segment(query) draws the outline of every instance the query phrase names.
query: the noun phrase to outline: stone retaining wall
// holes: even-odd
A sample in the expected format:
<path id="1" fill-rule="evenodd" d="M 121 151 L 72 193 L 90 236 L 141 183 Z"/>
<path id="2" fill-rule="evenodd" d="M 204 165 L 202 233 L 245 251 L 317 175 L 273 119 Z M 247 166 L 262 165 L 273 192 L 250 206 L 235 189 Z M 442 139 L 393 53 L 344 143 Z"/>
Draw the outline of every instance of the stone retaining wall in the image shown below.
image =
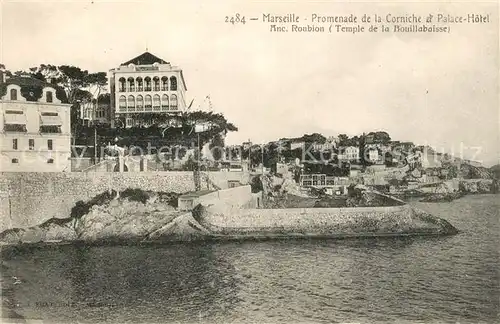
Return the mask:
<path id="1" fill-rule="evenodd" d="M 100 193 L 111 189 L 119 191 L 129 188 L 139 188 L 145 190 L 183 193 L 195 190 L 193 172 L 174 172 L 156 171 L 154 172 L 93 172 L 89 173 L 83 172 L 61 173 L 57 172 L 23 173 L 6 172 L 0 173 L 0 232 L 7 229 L 18 227 L 22 228 L 37 225 L 50 218 L 65 218 L 69 216 L 72 208 L 78 200 L 86 201 Z M 209 178 L 221 188 L 227 188 L 227 180 L 245 181 L 246 175 L 240 172 L 209 172 Z"/>
<path id="2" fill-rule="evenodd" d="M 362 217 L 374 220 L 380 220 L 384 218 L 396 218 L 403 220 L 406 218 L 410 219 L 412 211 L 408 205 L 403 206 L 387 207 L 366 207 L 344 208 L 300 208 L 278 209 L 245 209 L 232 212 L 228 209 L 215 212 L 210 212 L 204 215 L 204 220 L 208 223 L 217 227 L 228 229 L 263 228 L 299 228 L 303 229 L 314 228 L 327 228 L 332 225 L 339 225 L 350 223 L 355 219 Z"/>

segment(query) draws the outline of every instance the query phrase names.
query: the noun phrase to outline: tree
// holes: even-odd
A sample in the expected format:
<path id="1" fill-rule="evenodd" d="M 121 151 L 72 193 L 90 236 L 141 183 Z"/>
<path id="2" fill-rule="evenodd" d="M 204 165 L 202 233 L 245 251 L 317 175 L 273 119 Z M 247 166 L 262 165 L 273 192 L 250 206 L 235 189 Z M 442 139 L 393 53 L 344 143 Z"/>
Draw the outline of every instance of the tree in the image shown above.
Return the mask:
<path id="1" fill-rule="evenodd" d="M 386 144 L 390 142 L 391 141 L 391 137 L 390 136 L 387 132 L 383 131 L 377 131 L 375 132 L 371 132 L 367 135 L 369 136 L 373 136 L 373 139 L 375 143 L 381 143 Z"/>
<path id="2" fill-rule="evenodd" d="M 95 88 L 94 94 L 93 92 L 93 97 L 98 100 L 102 92 L 104 91 L 108 81 L 107 76 L 105 72 L 99 72 L 95 73 L 91 73 L 86 76 L 86 83 L 88 83 L 88 87 Z"/>
<path id="3" fill-rule="evenodd" d="M 306 134 L 302 136 L 302 140 L 307 143 L 313 143 L 324 144 L 326 141 L 326 137 L 318 133 L 315 133 L 311 134 Z"/>
<path id="4" fill-rule="evenodd" d="M 360 136 L 359 141 L 359 158 L 360 164 L 365 166 L 371 164 L 365 157 L 366 143 L 366 135 L 364 132 L 363 135 Z"/>
<path id="5" fill-rule="evenodd" d="M 68 99 L 70 103 L 74 103 L 76 99 L 76 96 L 79 90 L 81 90 L 89 85 L 88 80 L 88 71 L 75 66 L 62 65 L 57 68 L 61 74 L 61 76 L 58 82 L 67 92 Z"/>
<path id="6" fill-rule="evenodd" d="M 346 134 L 339 134 L 338 138 L 339 142 L 339 146 L 348 146 L 348 142 L 349 138 Z"/>
<path id="7" fill-rule="evenodd" d="M 219 161 L 223 157 L 222 154 L 222 149 L 225 145 L 224 139 L 222 135 L 220 133 L 213 136 L 211 143 L 210 141 L 209 148 L 211 149 L 212 155 L 215 161 Z"/>

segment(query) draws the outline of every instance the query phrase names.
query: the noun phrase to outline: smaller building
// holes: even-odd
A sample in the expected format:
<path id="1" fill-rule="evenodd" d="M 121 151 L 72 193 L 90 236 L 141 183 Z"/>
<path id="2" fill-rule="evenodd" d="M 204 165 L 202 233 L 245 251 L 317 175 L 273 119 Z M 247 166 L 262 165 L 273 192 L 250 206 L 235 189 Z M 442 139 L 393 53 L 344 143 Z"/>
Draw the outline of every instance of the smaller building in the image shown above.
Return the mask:
<path id="1" fill-rule="evenodd" d="M 346 147 L 341 147 L 339 148 L 338 159 L 340 161 L 358 161 L 360 152 L 359 147 L 353 146 L 348 146 Z"/>
<path id="2" fill-rule="evenodd" d="M 394 141 L 390 143 L 391 149 L 392 151 L 397 152 L 408 154 L 410 154 L 415 146 L 413 142 L 406 142 Z"/>
<path id="3" fill-rule="evenodd" d="M 378 149 L 374 148 L 375 149 L 370 149 L 366 152 L 368 152 L 368 159 L 371 163 L 375 163 L 379 161 L 380 159 L 380 155 L 378 151 Z"/>
<path id="4" fill-rule="evenodd" d="M 300 149 L 304 149 L 305 147 L 305 142 L 303 141 L 299 141 L 297 142 L 291 142 L 290 145 L 290 150 Z"/>
<path id="5" fill-rule="evenodd" d="M 71 154 L 70 142 L 71 138 L 70 115 L 70 109 L 65 92 L 56 85 L 44 82 L 37 79 L 26 77 L 12 77 L 6 80 L 1 72 L 0 75 L 0 164 L 2 172 L 52 172 L 71 171 L 71 164 L 70 160 Z"/>
<path id="6" fill-rule="evenodd" d="M 111 107 L 110 100 L 110 94 L 100 94 L 97 99 L 93 99 L 92 101 L 86 104 L 82 105 L 81 112 L 81 118 L 84 122 L 85 125 L 111 125 L 112 114 L 113 114 Z"/>

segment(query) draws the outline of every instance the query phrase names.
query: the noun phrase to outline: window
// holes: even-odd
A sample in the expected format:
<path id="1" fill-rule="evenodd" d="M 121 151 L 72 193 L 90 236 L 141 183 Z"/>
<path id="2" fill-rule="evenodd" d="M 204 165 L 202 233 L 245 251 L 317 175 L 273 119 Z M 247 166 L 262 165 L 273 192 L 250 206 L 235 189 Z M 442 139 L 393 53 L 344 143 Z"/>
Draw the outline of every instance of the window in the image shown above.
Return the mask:
<path id="1" fill-rule="evenodd" d="M 150 95 L 146 95 L 145 98 L 145 110 L 147 111 L 151 111 L 152 109 L 152 97 Z"/>
<path id="2" fill-rule="evenodd" d="M 51 91 L 47 91 L 46 94 L 46 102 L 48 103 L 52 103 L 53 101 L 53 96 Z"/>
<path id="3" fill-rule="evenodd" d="M 53 150 L 53 141 L 52 139 L 48 139 L 47 142 L 48 151 L 49 150 Z"/>
<path id="4" fill-rule="evenodd" d="M 134 96 L 130 95 L 128 98 L 127 105 L 128 103 L 128 111 L 135 111 L 135 100 Z"/>
<path id="5" fill-rule="evenodd" d="M 158 77 L 154 77 L 153 80 L 154 87 L 154 91 L 160 91 L 160 81 Z"/>
<path id="6" fill-rule="evenodd" d="M 125 84 L 126 82 L 124 78 L 120 78 L 119 81 L 119 92 L 125 92 Z"/>
<path id="7" fill-rule="evenodd" d="M 164 76 L 165 77 L 162 77 L 161 81 L 162 87 L 161 85 L 162 89 L 160 90 L 164 91 L 168 91 L 168 77 Z"/>
<path id="8" fill-rule="evenodd" d="M 35 146 L 35 144 L 34 139 L 29 139 L 29 150 L 34 150 Z"/>
<path id="9" fill-rule="evenodd" d="M 12 148 L 15 150 L 19 149 L 18 148 L 18 139 L 13 139 L 12 142 Z"/>
<path id="10" fill-rule="evenodd" d="M 137 111 L 142 111 L 144 107 L 144 100 L 142 95 L 138 95 L 140 96 L 137 96 L 137 101 L 136 108 L 137 106 Z"/>
<path id="11" fill-rule="evenodd" d="M 42 133 L 62 133 L 61 128 L 61 126 L 55 125 L 41 125 L 39 129 L 39 132 Z"/>
<path id="12" fill-rule="evenodd" d="M 168 95 L 164 94 L 162 97 L 162 110 L 168 110 L 169 104 L 169 99 Z"/>
<path id="13" fill-rule="evenodd" d="M 127 102 L 126 101 L 126 97 L 124 96 L 120 96 L 119 101 L 119 110 L 121 111 L 125 111 L 126 109 Z"/>
<path id="14" fill-rule="evenodd" d="M 159 111 L 161 106 L 160 97 L 157 93 L 153 98 L 153 106 L 155 111 Z"/>
<path id="15" fill-rule="evenodd" d="M 131 118 L 127 118 L 126 121 L 126 126 L 129 127 L 133 125 L 133 120 Z"/>
<path id="16" fill-rule="evenodd" d="M 7 132 L 27 132 L 26 125 L 22 124 L 5 124 L 4 127 L 4 131 Z"/>
<path id="17" fill-rule="evenodd" d="M 136 80 L 137 84 L 137 91 L 143 91 L 143 79 L 140 77 L 139 76 Z"/>
<path id="18" fill-rule="evenodd" d="M 145 86 L 145 91 L 151 91 L 151 79 L 150 77 L 146 77 L 144 80 Z"/>
<path id="19" fill-rule="evenodd" d="M 10 100 L 17 100 L 17 89 L 11 89 L 10 92 Z"/>
<path id="20" fill-rule="evenodd" d="M 51 158 L 47 160 L 47 163 L 52 164 L 54 163 L 54 159 Z"/>
<path id="21" fill-rule="evenodd" d="M 171 91 L 177 91 L 177 78 L 174 76 L 173 75 L 170 79 L 170 81 L 171 87 L 170 85 Z"/>
<path id="22" fill-rule="evenodd" d="M 126 81 L 128 81 L 128 85 L 129 89 L 130 92 L 134 92 L 135 90 L 135 83 L 133 78 L 131 77 Z"/>
<path id="23" fill-rule="evenodd" d="M 56 112 L 42 112 L 41 115 L 44 116 L 58 116 L 58 113 Z"/>
<path id="24" fill-rule="evenodd" d="M 177 110 L 177 97 L 174 93 L 170 98 L 171 98 L 170 105 L 171 110 Z"/>
<path id="25" fill-rule="evenodd" d="M 13 163 L 19 163 L 18 159 L 16 158 L 15 158 L 10 161 Z"/>

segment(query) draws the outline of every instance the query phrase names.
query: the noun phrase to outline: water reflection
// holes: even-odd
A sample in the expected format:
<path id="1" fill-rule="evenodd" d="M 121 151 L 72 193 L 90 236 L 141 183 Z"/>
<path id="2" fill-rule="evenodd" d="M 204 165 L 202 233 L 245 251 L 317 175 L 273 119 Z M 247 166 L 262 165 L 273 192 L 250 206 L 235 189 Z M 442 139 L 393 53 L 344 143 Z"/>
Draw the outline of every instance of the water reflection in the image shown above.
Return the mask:
<path id="1" fill-rule="evenodd" d="M 39 251 L 34 255 L 28 252 L 15 257 L 15 264 L 24 264 L 27 271 L 20 269 L 14 270 L 18 275 L 31 278 L 43 292 L 36 301 L 33 296 L 24 302 L 26 312 L 36 318 L 48 318 L 61 315 L 61 309 L 72 308 L 78 313 L 84 313 L 86 309 L 105 309 L 109 316 L 119 318 L 126 314 L 136 313 L 142 317 L 146 309 L 148 318 L 158 318 L 179 320 L 180 313 L 185 321 L 215 316 L 220 316 L 229 311 L 238 301 L 238 293 L 234 267 L 215 253 L 216 245 L 199 245 L 176 245 L 172 247 L 139 246 L 119 247 L 64 247 Z M 27 263 L 39 268 L 37 275 L 27 267 Z M 36 303 L 44 309 L 36 309 Z"/>
<path id="2" fill-rule="evenodd" d="M 21 306 L 17 311 L 27 318 L 61 322 L 150 323 L 181 322 L 235 323 L 349 322 L 496 322 L 500 305 L 498 240 L 500 231 L 498 204 L 494 198 L 466 197 L 450 204 L 435 204 L 421 206 L 434 214 L 440 215 L 463 230 L 462 234 L 450 237 L 432 238 L 317 240 L 217 243 L 205 244 L 180 244 L 165 246 L 81 247 L 71 246 L 4 250 L 2 254 L 5 265 L 2 269 L 2 277 L 16 276 L 22 279 L 22 283 L 11 287 L 11 295 Z"/>

